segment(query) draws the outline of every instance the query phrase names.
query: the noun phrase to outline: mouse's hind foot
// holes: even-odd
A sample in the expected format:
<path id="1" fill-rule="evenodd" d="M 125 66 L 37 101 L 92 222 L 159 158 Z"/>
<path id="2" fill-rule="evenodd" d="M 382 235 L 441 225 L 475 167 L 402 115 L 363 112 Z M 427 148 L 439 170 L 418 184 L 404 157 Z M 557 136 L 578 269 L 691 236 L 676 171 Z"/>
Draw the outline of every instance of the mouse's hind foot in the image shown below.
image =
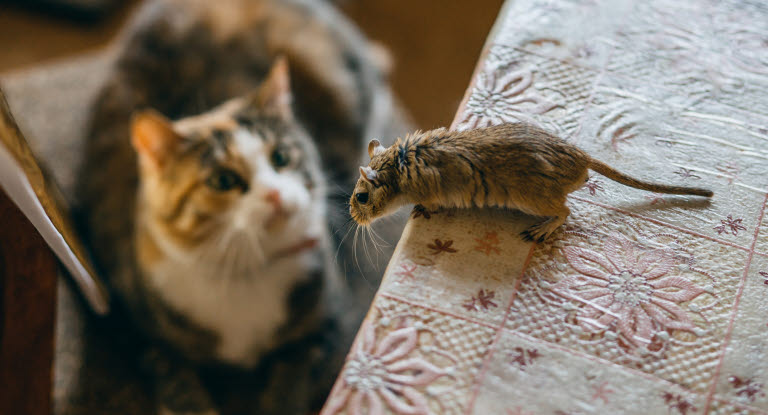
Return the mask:
<path id="1" fill-rule="evenodd" d="M 543 226 L 549 221 L 545 221 L 540 224 L 534 225 L 523 231 L 520 234 L 523 240 L 527 242 L 533 242 L 540 243 L 547 239 L 554 231 L 557 227 L 556 226 L 550 230 L 548 226 Z"/>
<path id="2" fill-rule="evenodd" d="M 564 223 L 566 218 L 570 212 L 568 211 L 566 207 L 562 214 L 555 216 L 551 216 L 547 219 L 539 223 L 533 225 L 520 233 L 520 234 L 524 241 L 540 243 L 544 241 L 556 230 Z"/>

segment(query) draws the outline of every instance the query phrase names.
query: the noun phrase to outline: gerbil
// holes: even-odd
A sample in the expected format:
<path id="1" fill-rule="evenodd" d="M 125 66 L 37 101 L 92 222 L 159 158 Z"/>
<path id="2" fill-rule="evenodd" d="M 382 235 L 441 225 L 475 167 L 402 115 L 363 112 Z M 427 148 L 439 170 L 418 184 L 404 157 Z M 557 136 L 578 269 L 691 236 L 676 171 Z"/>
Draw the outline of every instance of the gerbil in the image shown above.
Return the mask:
<path id="1" fill-rule="evenodd" d="M 536 126 L 524 123 L 509 123 L 491 127 L 464 131 L 449 131 L 444 128 L 409 135 L 385 149 L 376 139 L 370 142 L 368 152 L 371 159 L 369 166 L 360 168 L 361 176 L 356 185 L 350 201 L 350 214 L 358 224 L 367 225 L 377 218 L 392 212 L 402 205 L 413 203 L 432 209 L 439 207 L 458 207 L 462 208 L 491 206 L 517 209 L 527 214 L 548 218 L 521 233 L 525 240 L 542 241 L 562 224 L 570 212 L 565 203 L 567 195 L 583 186 L 591 169 L 615 181 L 635 188 L 661 193 L 711 197 L 714 193 L 707 189 L 654 184 L 632 178 L 591 157 L 579 148 Z"/>

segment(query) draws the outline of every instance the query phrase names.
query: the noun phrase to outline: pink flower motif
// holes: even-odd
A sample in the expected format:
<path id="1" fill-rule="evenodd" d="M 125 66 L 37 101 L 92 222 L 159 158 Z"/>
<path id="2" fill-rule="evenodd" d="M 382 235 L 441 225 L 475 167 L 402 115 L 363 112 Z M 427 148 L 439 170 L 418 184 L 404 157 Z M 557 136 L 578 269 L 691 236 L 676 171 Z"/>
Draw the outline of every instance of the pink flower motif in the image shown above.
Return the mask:
<path id="1" fill-rule="evenodd" d="M 350 415 L 382 415 L 387 412 L 404 415 L 426 415 L 431 414 L 426 398 L 418 388 L 426 386 L 447 373 L 443 370 L 421 357 L 411 355 L 418 347 L 419 333 L 415 327 L 407 327 L 398 329 L 387 334 L 377 343 L 374 324 L 366 324 L 356 347 L 352 352 L 341 375 L 344 383 L 333 392 L 321 414 L 332 415 L 346 409 Z"/>
<path id="2" fill-rule="evenodd" d="M 730 233 L 735 236 L 739 234 L 737 233 L 742 230 L 746 230 L 746 227 L 742 225 L 743 218 L 733 219 L 732 215 L 729 214 L 725 220 L 721 220 L 721 224 L 713 228 L 719 232 L 717 234 Z"/>
<path id="3" fill-rule="evenodd" d="M 479 244 L 474 247 L 475 251 L 483 252 L 487 257 L 492 252 L 500 255 L 499 243 L 500 244 L 497 233 L 495 232 L 487 232 L 484 238 L 473 238 Z"/>
<path id="4" fill-rule="evenodd" d="M 588 181 L 586 182 L 585 186 L 589 191 L 590 195 L 594 196 L 596 195 L 598 191 L 604 191 L 604 188 L 602 186 L 602 181 L 593 177 L 589 177 Z"/>
<path id="5" fill-rule="evenodd" d="M 466 310 L 471 311 L 478 311 L 482 310 L 487 311 L 491 308 L 495 308 L 499 305 L 492 300 L 495 298 L 495 291 L 489 290 L 479 289 L 477 296 L 473 296 L 462 305 Z"/>
<path id="6" fill-rule="evenodd" d="M 753 402 L 757 396 L 765 396 L 765 394 L 762 390 L 763 385 L 754 381 L 754 379 L 743 379 L 737 376 L 729 376 L 728 381 L 736 391 L 736 395 L 744 398 L 750 402 Z"/>
<path id="7" fill-rule="evenodd" d="M 763 284 L 767 286 L 768 286 L 768 272 L 762 271 L 760 271 L 759 274 L 761 276 L 764 278 Z"/>
<path id="8" fill-rule="evenodd" d="M 689 179 L 687 178 L 697 179 L 701 179 L 701 177 L 693 172 L 693 170 L 688 169 L 681 167 L 676 171 L 672 173 L 679 175 L 682 179 Z"/>
<path id="9" fill-rule="evenodd" d="M 401 271 L 400 271 L 395 274 L 401 278 L 397 281 L 403 281 L 406 279 L 416 280 L 415 279 L 414 271 L 417 269 L 417 265 L 410 265 L 404 264 L 400 264 Z"/>
<path id="10" fill-rule="evenodd" d="M 432 254 L 437 255 L 443 252 L 450 253 L 455 253 L 458 251 L 452 247 L 453 243 L 453 240 L 447 240 L 444 242 L 439 239 L 435 239 L 433 244 L 428 244 L 427 247 L 433 251 Z"/>
<path id="11" fill-rule="evenodd" d="M 608 395 L 615 392 L 614 390 L 608 387 L 608 382 L 602 382 L 601 384 L 595 387 L 595 391 L 592 396 L 592 400 L 595 401 L 599 399 L 603 400 L 604 403 L 609 403 Z"/>
<path id="12" fill-rule="evenodd" d="M 681 330 L 693 332 L 696 328 L 688 314 L 680 307 L 680 303 L 691 300 L 705 291 L 683 277 L 667 276 L 673 266 L 673 257 L 667 249 L 645 249 L 616 233 L 607 239 L 601 252 L 570 246 L 563 248 L 568 263 L 580 274 L 566 276 L 551 287 L 553 292 L 567 299 L 581 303 L 576 314 L 578 325 L 589 332 L 600 332 L 611 329 L 616 331 L 628 342 L 630 347 L 649 346 L 654 342 L 656 333 L 671 330 Z"/>
<path id="13" fill-rule="evenodd" d="M 522 347 L 515 347 L 514 350 L 515 354 L 512 358 L 512 363 L 518 366 L 521 370 L 525 370 L 525 367 L 533 363 L 537 358 L 541 357 L 541 355 L 537 349 L 525 349 Z"/>

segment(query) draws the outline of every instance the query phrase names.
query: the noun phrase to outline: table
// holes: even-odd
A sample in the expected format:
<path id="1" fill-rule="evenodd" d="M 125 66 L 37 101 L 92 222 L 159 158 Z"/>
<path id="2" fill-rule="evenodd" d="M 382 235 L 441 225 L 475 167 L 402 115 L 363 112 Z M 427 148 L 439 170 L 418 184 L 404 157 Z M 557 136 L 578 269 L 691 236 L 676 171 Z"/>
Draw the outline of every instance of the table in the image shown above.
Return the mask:
<path id="1" fill-rule="evenodd" d="M 768 223 L 765 215 L 768 192 L 768 4 L 760 1 L 508 0 L 500 14 L 452 127 L 461 129 L 519 120 L 536 122 L 587 150 L 591 155 L 637 177 L 660 182 L 712 188 L 716 195 L 710 202 L 693 197 L 663 196 L 624 187 L 596 174 L 568 200 L 573 213 L 563 228 L 544 244 L 525 244 L 517 234 L 536 219 L 518 213 L 495 210 L 414 211 L 322 414 L 675 414 L 768 414 Z"/>

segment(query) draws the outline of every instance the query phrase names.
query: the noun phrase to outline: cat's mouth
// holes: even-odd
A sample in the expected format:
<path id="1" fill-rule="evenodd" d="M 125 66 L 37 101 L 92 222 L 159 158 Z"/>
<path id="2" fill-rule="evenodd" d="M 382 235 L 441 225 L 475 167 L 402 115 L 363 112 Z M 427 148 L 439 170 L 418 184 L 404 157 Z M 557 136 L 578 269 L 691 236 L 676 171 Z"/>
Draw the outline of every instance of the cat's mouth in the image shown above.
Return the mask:
<path id="1" fill-rule="evenodd" d="M 302 240 L 295 244 L 289 246 L 285 248 L 279 250 L 275 252 L 272 258 L 274 260 L 280 259 L 293 256 L 315 248 L 318 245 L 319 241 L 317 238 L 307 238 Z"/>

